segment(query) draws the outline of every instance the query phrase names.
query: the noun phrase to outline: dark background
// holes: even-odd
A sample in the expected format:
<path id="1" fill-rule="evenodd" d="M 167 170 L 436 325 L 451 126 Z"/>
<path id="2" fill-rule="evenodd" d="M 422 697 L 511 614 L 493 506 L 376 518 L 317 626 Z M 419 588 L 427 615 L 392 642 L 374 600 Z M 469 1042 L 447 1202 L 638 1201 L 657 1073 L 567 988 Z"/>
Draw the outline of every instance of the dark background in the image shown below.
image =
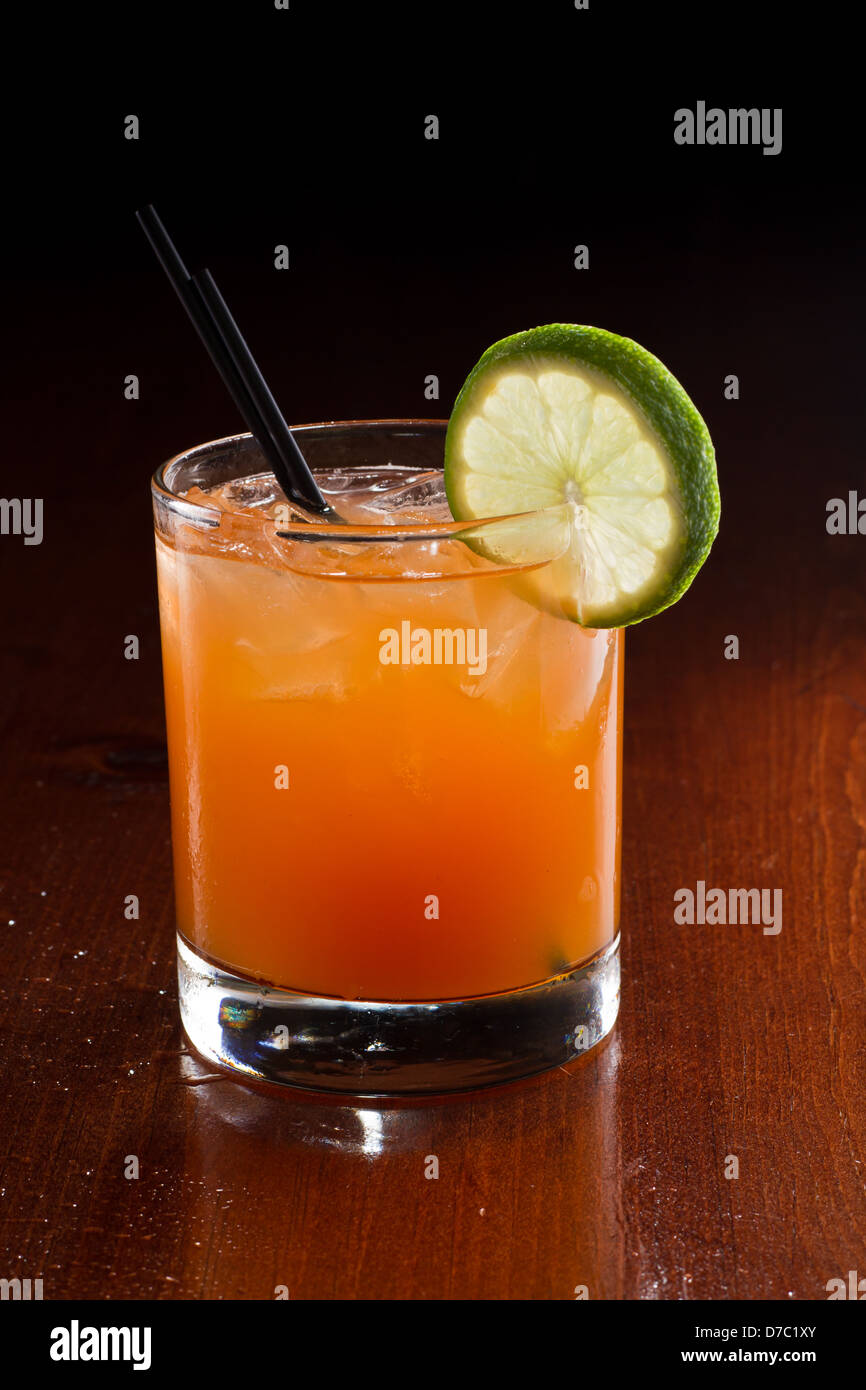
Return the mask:
<path id="1" fill-rule="evenodd" d="M 822 8 L 825 47 L 791 8 L 764 5 L 701 17 L 694 7 L 596 4 L 579 13 L 566 0 L 529 6 L 441 5 L 413 14 L 408 7 L 304 4 L 297 0 L 287 13 L 263 3 L 218 8 L 147 6 L 147 14 L 102 20 L 93 12 L 69 28 L 69 62 L 57 62 L 64 36 L 55 29 L 54 66 L 13 68 L 5 94 L 7 212 L 4 229 L 6 465 L 14 474 L 26 459 L 29 492 L 45 496 L 48 534 L 88 484 L 111 489 L 114 522 L 145 545 L 148 523 L 143 486 L 155 463 L 193 442 L 235 430 L 239 418 L 157 266 L 132 213 L 153 200 L 191 266 L 212 269 L 290 421 L 447 413 L 467 372 L 491 341 L 550 320 L 593 323 L 638 339 L 671 367 L 707 419 L 721 460 L 725 518 L 720 547 L 752 545 L 770 528 L 790 533 L 792 565 L 820 538 L 829 469 L 835 496 L 857 485 L 859 462 L 862 180 L 858 155 L 856 89 L 845 82 L 845 35 Z M 673 111 L 701 99 L 709 105 L 784 107 L 783 150 L 772 158 L 756 147 L 680 147 L 673 142 Z M 141 120 L 141 140 L 125 141 L 122 120 L 133 111 Z M 731 371 L 740 379 L 741 400 L 725 402 L 722 382 Z M 141 400 L 123 400 L 125 374 L 140 376 Z M 272 267 L 277 242 L 290 247 L 290 271 Z M 572 268 L 577 243 L 589 245 L 590 271 Z M 439 141 L 424 140 L 424 116 L 440 118 Z M 440 403 L 424 400 L 424 379 L 439 377 Z"/>
<path id="2" fill-rule="evenodd" d="M 863 171 L 855 42 L 842 7 L 572 4 L 389 6 L 292 2 L 287 14 L 261 4 L 39 11 L 29 31 L 10 31 L 3 88 L 3 495 L 45 498 L 44 544 L 2 536 L 0 885 L 5 1113 L 0 1124 L 0 1275 L 45 1276 L 47 1297 L 267 1297 L 284 1281 L 296 1297 L 569 1298 L 579 1282 L 598 1298 L 825 1298 L 826 1280 L 866 1267 L 866 963 L 860 929 L 866 905 L 866 615 L 863 538 L 826 535 L 826 502 L 863 485 Z M 446 414 L 470 367 L 497 337 L 549 321 L 587 322 L 636 338 L 672 368 L 706 419 L 718 450 L 722 528 L 707 565 L 679 605 L 627 635 L 623 868 L 624 990 L 621 1020 L 611 1041 L 573 1067 L 509 1090 L 438 1106 L 365 1108 L 250 1095 L 189 1057 L 179 1033 L 174 985 L 168 810 L 148 477 L 163 458 L 241 424 L 135 223 L 134 208 L 153 200 L 191 266 L 212 269 L 289 420 Z M 696 882 L 783 888 L 785 928 L 773 939 L 753 927 L 674 929 L 671 895 Z M 675 146 L 673 111 L 701 100 L 711 107 L 783 107 L 783 149 Z M 442 1181 L 417 1181 L 427 1152 L 442 1155 Z M 142 1155 L 143 1181 L 123 1182 L 123 1157 Z M 141 921 L 122 920 L 125 894 L 141 895 Z M 141 636 L 141 660 L 122 660 L 124 634 Z M 741 1181 L 721 1177 L 726 1154 L 742 1156 Z M 275 244 L 289 244 L 291 270 L 273 269 Z M 141 400 L 123 400 L 126 374 L 140 376 Z M 724 637 L 739 635 L 740 661 L 723 660 Z M 573 269 L 575 244 L 589 245 L 590 270 Z M 137 144 L 122 138 L 128 113 L 142 122 Z M 439 376 L 440 402 L 424 401 L 424 378 Z M 739 376 L 740 400 L 723 399 L 726 374 Z M 440 141 L 423 139 L 429 113 L 440 117 Z"/>
<path id="3" fill-rule="evenodd" d="M 555 320 L 596 323 L 644 342 L 678 374 L 708 419 L 733 484 L 743 473 L 742 419 L 786 430 L 793 416 L 827 416 L 839 435 L 824 438 L 824 454 L 842 460 L 841 435 L 856 408 L 862 279 L 858 272 L 863 195 L 858 156 L 856 93 L 845 84 L 841 32 L 830 70 L 789 8 L 761 5 L 712 22 L 692 7 L 601 4 L 577 13 L 567 0 L 521 7 L 439 5 L 412 16 L 408 8 L 294 3 L 287 13 L 262 3 L 218 8 L 148 6 L 146 15 L 104 28 L 91 16 L 75 29 L 69 64 L 33 79 L 34 68 L 11 74 L 6 98 L 6 322 L 13 407 L 29 382 L 30 425 L 38 429 L 39 401 L 127 423 L 131 440 L 152 435 L 157 454 L 236 426 L 237 418 L 131 215 L 145 201 L 154 201 L 192 267 L 211 266 L 291 420 L 424 413 L 423 377 L 439 375 L 443 416 L 474 361 L 491 341 L 521 328 Z M 673 142 L 673 111 L 702 98 L 708 105 L 784 107 L 783 152 L 770 158 L 757 147 L 680 147 Z M 56 441 L 36 438 L 29 467 L 56 473 Z M 776 457 L 767 457 L 750 491 L 758 504 L 773 493 Z M 168 434 L 167 400 L 188 405 L 188 435 Z M 133 370 L 142 378 L 142 400 L 129 405 L 114 383 Z M 742 402 L 724 403 L 720 385 L 727 371 L 741 376 Z M 132 111 L 141 119 L 140 141 L 123 139 L 123 118 Z M 291 271 L 273 269 L 274 244 L 290 246 Z M 573 270 L 574 244 L 590 247 L 590 271 Z M 424 116 L 439 115 L 440 140 L 424 140 Z M 71 414 L 64 444 L 80 448 L 81 426 Z M 121 487 L 139 471 L 131 460 L 112 476 Z"/>

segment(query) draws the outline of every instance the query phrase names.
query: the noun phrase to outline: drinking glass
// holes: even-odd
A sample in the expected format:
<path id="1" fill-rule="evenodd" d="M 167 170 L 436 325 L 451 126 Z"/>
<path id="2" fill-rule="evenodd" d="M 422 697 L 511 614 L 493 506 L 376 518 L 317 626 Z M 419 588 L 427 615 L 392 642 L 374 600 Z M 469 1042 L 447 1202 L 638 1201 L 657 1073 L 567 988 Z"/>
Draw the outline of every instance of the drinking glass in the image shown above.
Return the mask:
<path id="1" fill-rule="evenodd" d="M 174 855 L 180 1007 L 184 1028 L 196 1052 L 240 1077 L 359 1095 L 407 1095 L 468 1089 L 522 1077 L 569 1061 L 604 1038 L 615 1022 L 619 1000 L 620 818 L 623 632 L 583 629 L 559 613 L 543 578 L 570 541 L 568 509 L 466 524 L 447 519 L 442 488 L 445 421 L 382 420 L 308 425 L 293 431 L 320 485 L 346 524 L 312 523 L 280 498 L 255 439 L 244 433 L 204 444 L 171 458 L 153 478 Z"/>

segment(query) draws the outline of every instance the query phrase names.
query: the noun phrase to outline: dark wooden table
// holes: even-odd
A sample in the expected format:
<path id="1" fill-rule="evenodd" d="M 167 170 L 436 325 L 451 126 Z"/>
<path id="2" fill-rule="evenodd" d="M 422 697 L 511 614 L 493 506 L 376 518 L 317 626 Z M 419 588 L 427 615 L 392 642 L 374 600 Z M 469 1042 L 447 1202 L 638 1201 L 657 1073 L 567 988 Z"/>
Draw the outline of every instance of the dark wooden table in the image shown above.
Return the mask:
<path id="1" fill-rule="evenodd" d="M 623 992 L 620 1022 L 604 1046 L 572 1065 L 509 1088 L 422 1104 L 353 1103 L 245 1089 L 189 1055 L 178 1025 L 162 693 L 147 480 L 153 465 L 180 447 L 236 428 L 236 419 L 146 259 L 93 285 L 53 284 L 41 307 L 27 288 L 7 377 L 4 493 L 23 489 L 46 497 L 43 545 L 0 537 L 0 574 L 4 595 L 0 857 L 2 1088 L 0 1095 L 0 1277 L 43 1278 L 45 1299 L 271 1299 L 280 1285 L 295 1299 L 571 1299 L 582 1285 L 593 1299 L 825 1299 L 828 1280 L 866 1271 L 866 613 L 863 536 L 827 536 L 825 502 L 862 480 L 862 441 L 843 353 L 802 373 L 798 326 L 806 315 L 819 341 L 852 268 L 831 255 L 822 291 L 803 289 L 797 258 L 774 260 L 758 237 L 751 280 L 745 240 L 729 249 L 741 273 L 713 291 L 714 266 L 690 259 L 678 308 L 647 295 L 607 316 L 605 271 L 586 304 L 563 295 L 558 316 L 612 323 L 651 343 L 693 391 L 717 438 L 724 504 L 721 536 L 704 572 L 678 607 L 627 634 L 623 881 Z M 254 339 L 296 418 L 419 413 L 427 356 L 412 336 L 369 354 L 362 331 L 387 275 L 380 264 L 343 349 L 324 335 L 293 355 L 275 327 Z M 538 288 L 524 291 L 508 322 L 490 307 L 458 309 L 469 281 L 419 289 L 412 308 L 443 361 L 443 414 L 476 350 L 506 330 L 555 316 L 554 277 L 540 258 Z M 767 935 L 760 925 L 677 925 L 674 894 L 703 880 L 708 887 L 782 890 L 782 931 Z M 235 303 L 265 324 L 270 290 L 264 276 L 234 285 Z M 726 403 L 721 386 L 727 370 L 740 372 L 742 400 Z M 123 376 L 141 373 L 142 400 L 123 401 Z M 140 660 L 123 659 L 126 635 L 140 637 Z M 124 918 L 127 895 L 140 898 L 139 920 Z M 739 637 L 739 660 L 724 659 L 728 635 Z M 427 1156 L 439 1157 L 439 1180 L 424 1177 Z M 696 351 L 695 323 L 713 325 Z"/>

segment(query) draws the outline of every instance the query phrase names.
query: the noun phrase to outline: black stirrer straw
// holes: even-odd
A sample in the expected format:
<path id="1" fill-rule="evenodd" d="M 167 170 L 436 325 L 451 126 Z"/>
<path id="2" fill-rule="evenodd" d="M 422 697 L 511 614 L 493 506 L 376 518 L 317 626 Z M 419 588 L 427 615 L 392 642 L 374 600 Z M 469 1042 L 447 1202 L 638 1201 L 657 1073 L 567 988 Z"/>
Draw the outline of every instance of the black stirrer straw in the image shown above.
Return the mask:
<path id="1" fill-rule="evenodd" d="M 288 498 L 303 507 L 336 521 L 340 520 L 324 498 L 252 355 L 209 272 L 205 272 L 194 280 L 189 274 L 174 244 L 151 204 L 135 214 L 160 262 L 250 430 L 270 463 L 279 484 Z"/>

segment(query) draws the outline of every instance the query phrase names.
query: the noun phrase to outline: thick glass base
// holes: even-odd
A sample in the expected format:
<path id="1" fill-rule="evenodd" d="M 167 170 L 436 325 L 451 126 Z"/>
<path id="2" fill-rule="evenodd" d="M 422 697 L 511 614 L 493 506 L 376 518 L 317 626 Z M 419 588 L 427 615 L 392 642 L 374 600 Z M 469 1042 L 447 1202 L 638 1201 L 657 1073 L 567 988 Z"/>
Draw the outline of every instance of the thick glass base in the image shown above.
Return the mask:
<path id="1" fill-rule="evenodd" d="M 179 992 L 182 1023 L 195 1050 L 213 1062 L 250 1078 L 303 1088 L 362 1096 L 421 1095 L 473 1089 L 530 1076 L 574 1059 L 598 1043 L 611 1029 L 618 1014 L 620 991 L 619 939 L 578 969 L 523 989 L 467 999 L 417 1002 L 360 1001 L 298 993 L 255 983 L 213 965 L 178 935 Z"/>

